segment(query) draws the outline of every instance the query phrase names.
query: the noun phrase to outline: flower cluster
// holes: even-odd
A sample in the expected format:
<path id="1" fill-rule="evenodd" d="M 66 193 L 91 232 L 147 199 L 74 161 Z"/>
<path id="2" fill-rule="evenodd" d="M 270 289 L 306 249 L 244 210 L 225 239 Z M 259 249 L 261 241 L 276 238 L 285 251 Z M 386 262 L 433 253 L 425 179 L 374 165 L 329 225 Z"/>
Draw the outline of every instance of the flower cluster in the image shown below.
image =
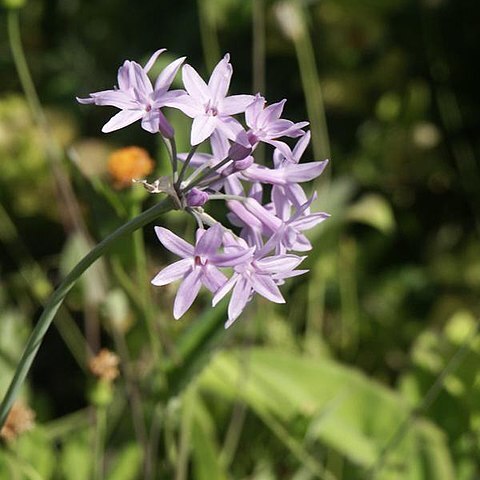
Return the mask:
<path id="1" fill-rule="evenodd" d="M 235 321 L 256 293 L 275 303 L 285 303 L 279 287 L 286 279 L 307 272 L 296 267 L 306 258 L 296 253 L 308 251 L 313 247 L 303 232 L 329 218 L 327 213 L 310 211 L 315 194 L 309 198 L 300 184 L 314 179 L 322 173 L 328 160 L 305 163 L 299 163 L 310 141 L 310 132 L 306 131 L 307 122 L 295 123 L 281 117 L 286 100 L 268 105 L 261 95 L 228 95 L 233 70 L 228 54 L 217 64 L 207 83 L 188 63 L 182 66 L 182 78 L 184 89 L 170 90 L 171 84 L 186 58 L 181 58 L 169 64 L 160 74 L 153 85 L 147 75 L 157 58 L 165 50 L 158 50 L 143 67 L 132 61 L 125 61 L 118 73 L 118 88 L 94 93 L 79 102 L 113 106 L 121 109 L 103 128 L 103 132 L 112 132 L 140 119 L 143 128 L 149 132 L 161 134 L 169 148 L 172 166 L 172 180 L 163 178 L 145 186 L 152 192 L 165 192 L 173 197 L 178 205 L 193 215 L 198 223 L 195 244 L 192 245 L 164 227 L 156 227 L 156 233 L 163 246 L 181 259 L 156 274 L 151 283 L 158 286 L 182 280 L 174 302 L 174 316 L 177 320 L 191 307 L 202 285 L 213 294 L 213 306 L 231 292 L 226 328 Z M 190 135 L 190 152 L 177 154 L 173 128 L 162 111 L 166 107 L 178 109 L 193 120 Z M 232 228 L 226 227 L 205 212 L 204 206 L 209 200 L 225 200 L 229 212 L 227 216 Z M 262 165 L 255 161 L 255 150 L 260 143 L 271 145 L 273 152 L 271 165 Z M 208 140 L 211 153 L 197 153 L 198 146 Z M 298 139 L 292 149 L 285 139 Z M 184 163 L 178 172 L 178 162 Z"/>

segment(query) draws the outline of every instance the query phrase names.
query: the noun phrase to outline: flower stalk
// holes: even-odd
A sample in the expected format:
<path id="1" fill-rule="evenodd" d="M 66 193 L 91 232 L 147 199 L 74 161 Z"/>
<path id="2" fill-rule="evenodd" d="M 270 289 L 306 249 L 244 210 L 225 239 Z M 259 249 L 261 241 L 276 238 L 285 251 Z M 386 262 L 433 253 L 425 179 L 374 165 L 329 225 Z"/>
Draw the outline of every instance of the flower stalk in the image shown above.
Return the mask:
<path id="1" fill-rule="evenodd" d="M 163 214 L 175 208 L 174 203 L 168 197 L 120 227 L 94 247 L 70 272 L 51 296 L 45 307 L 39 320 L 29 338 L 12 380 L 0 406 L 0 428 L 4 425 L 9 411 L 22 386 L 45 336 L 58 310 L 62 304 L 66 296 L 82 275 L 91 265 L 110 249 L 119 238 L 129 235 L 151 222 Z"/>

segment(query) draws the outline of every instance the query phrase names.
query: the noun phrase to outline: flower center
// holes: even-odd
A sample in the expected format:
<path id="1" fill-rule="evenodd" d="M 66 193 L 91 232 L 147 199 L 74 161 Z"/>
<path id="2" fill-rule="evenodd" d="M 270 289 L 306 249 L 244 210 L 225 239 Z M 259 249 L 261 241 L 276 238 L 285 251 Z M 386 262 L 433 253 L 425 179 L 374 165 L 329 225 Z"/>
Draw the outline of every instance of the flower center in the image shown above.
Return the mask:
<path id="1" fill-rule="evenodd" d="M 194 258 L 194 262 L 195 266 L 203 266 L 207 265 L 208 261 L 208 260 L 203 258 L 200 256 L 195 256 Z"/>
<path id="2" fill-rule="evenodd" d="M 205 113 L 210 116 L 216 116 L 218 115 L 218 111 L 215 105 L 212 105 L 209 100 L 208 102 L 205 106 Z"/>
<path id="3" fill-rule="evenodd" d="M 247 133 L 247 137 L 249 141 L 252 146 L 258 143 L 259 139 L 259 135 L 257 131 L 257 133 L 252 130 L 249 130 Z"/>

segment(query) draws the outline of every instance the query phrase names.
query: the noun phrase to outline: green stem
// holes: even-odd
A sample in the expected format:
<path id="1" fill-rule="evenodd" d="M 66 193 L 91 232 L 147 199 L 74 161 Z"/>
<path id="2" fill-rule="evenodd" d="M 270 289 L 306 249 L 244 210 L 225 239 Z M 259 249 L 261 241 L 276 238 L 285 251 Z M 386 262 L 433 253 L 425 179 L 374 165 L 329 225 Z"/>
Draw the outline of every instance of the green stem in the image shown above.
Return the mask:
<path id="1" fill-rule="evenodd" d="M 104 477 L 104 457 L 105 443 L 107 420 L 107 413 L 105 407 L 98 407 L 96 410 L 95 442 L 95 451 L 94 474 L 93 476 L 94 480 L 102 480 Z"/>
<path id="2" fill-rule="evenodd" d="M 210 72 L 212 70 L 220 57 L 220 49 L 216 22 L 211 18 L 211 14 L 209 10 L 210 7 L 205 0 L 197 0 L 197 5 L 201 40 L 205 63 Z"/>
<path id="3" fill-rule="evenodd" d="M 252 80 L 254 93 L 261 92 L 265 93 L 265 36 L 265 4 L 264 0 L 252 0 L 252 19 L 253 47 L 252 51 L 253 63 L 253 78 Z"/>
<path id="4" fill-rule="evenodd" d="M 177 190 L 180 188 L 187 169 L 199 145 L 196 145 L 191 148 L 189 153 L 183 165 L 178 178 L 176 182 L 175 186 Z"/>
<path id="5" fill-rule="evenodd" d="M 231 158 L 228 156 L 220 162 L 214 166 L 210 168 L 202 175 L 194 181 L 189 182 L 182 190 L 181 192 L 184 194 L 191 190 L 194 187 L 200 184 L 201 182 L 217 172 L 221 168 L 231 161 Z"/>
<path id="6" fill-rule="evenodd" d="M 0 406 L 0 428 L 4 424 L 10 409 L 29 371 L 33 361 L 49 328 L 56 313 L 62 304 L 64 299 L 82 274 L 98 259 L 120 238 L 130 234 L 149 223 L 164 213 L 173 209 L 174 205 L 169 198 L 152 207 L 119 228 L 93 248 L 74 268 L 65 278 L 49 299 L 39 320 L 31 334 L 16 370 L 15 374 Z"/>
<path id="7" fill-rule="evenodd" d="M 289 34 L 293 41 L 298 61 L 301 79 L 305 97 L 308 115 L 311 124 L 312 142 L 314 155 L 316 160 L 330 158 L 330 145 L 325 111 L 321 86 L 319 80 L 319 76 L 315 58 L 314 47 L 306 23 L 304 8 L 298 0 L 291 0 L 285 3 L 288 8 L 287 12 L 294 16 L 295 23 L 299 23 Z"/>
<path id="8" fill-rule="evenodd" d="M 11 10 L 8 12 L 7 21 L 8 33 L 10 41 L 10 46 L 13 58 L 22 87 L 28 100 L 34 116 L 38 123 L 43 125 L 46 123 L 42 108 L 32 79 L 26 61 L 21 41 L 19 23 L 19 15 L 17 10 Z"/>
<path id="9" fill-rule="evenodd" d="M 149 286 L 147 258 L 143 231 L 140 229 L 133 233 L 134 254 L 136 273 L 136 277 L 142 305 L 145 320 L 149 338 L 151 345 L 153 358 L 157 367 L 161 364 L 161 351 L 162 349 L 155 323 L 155 314 L 153 309 L 152 300 L 150 293 Z M 131 217 L 135 217 L 140 214 L 141 205 L 139 201 L 134 201 L 131 210 Z"/>

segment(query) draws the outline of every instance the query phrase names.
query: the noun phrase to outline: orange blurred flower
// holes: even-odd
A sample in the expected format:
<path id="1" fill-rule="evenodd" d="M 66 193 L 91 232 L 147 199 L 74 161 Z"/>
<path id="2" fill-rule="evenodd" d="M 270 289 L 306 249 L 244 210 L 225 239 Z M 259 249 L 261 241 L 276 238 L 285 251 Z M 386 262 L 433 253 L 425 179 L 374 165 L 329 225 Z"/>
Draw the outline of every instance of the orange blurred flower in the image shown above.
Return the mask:
<path id="1" fill-rule="evenodd" d="M 110 156 L 108 162 L 108 171 L 113 181 L 115 188 L 124 188 L 130 186 L 133 179 L 141 179 L 150 174 L 154 168 L 154 162 L 145 149 L 135 146 L 131 146 L 115 150 Z"/>
<path id="2" fill-rule="evenodd" d="M 20 401 L 16 401 L 13 405 L 8 415 L 5 423 L 0 432 L 0 437 L 8 441 L 14 440 L 19 435 L 32 429 L 34 425 L 35 413 L 30 408 Z"/>
<path id="3" fill-rule="evenodd" d="M 90 360 L 89 364 L 89 368 L 92 373 L 97 377 L 107 382 L 111 382 L 117 378 L 119 374 L 119 357 L 114 353 L 107 349 L 102 349 L 97 355 Z"/>

